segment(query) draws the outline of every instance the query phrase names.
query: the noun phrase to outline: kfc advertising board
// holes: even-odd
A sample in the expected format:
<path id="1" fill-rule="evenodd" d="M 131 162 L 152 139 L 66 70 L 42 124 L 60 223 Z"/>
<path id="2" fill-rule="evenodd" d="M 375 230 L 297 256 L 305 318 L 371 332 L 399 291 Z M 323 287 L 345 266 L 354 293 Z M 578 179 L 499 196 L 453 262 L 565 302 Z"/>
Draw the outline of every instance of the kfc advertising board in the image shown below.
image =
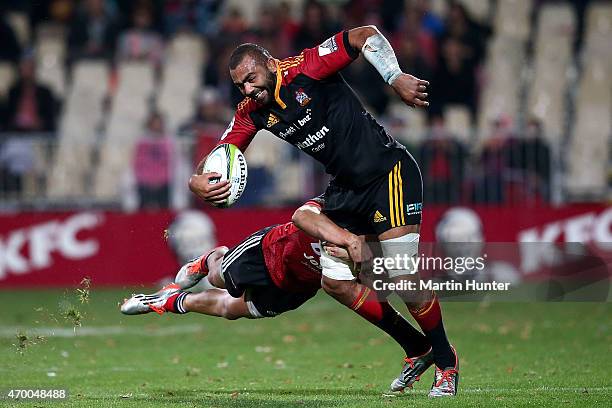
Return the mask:
<path id="1" fill-rule="evenodd" d="M 164 232 L 178 215 L 169 211 L 128 213 L 82 211 L 59 213 L 21 213 L 0 215 L 0 287 L 56 287 L 75 286 L 85 277 L 90 277 L 94 286 L 122 286 L 155 285 L 162 279 L 173 276 L 179 266 L 180 239 L 166 241 Z M 609 260 L 612 253 L 612 206 L 593 204 L 589 205 L 575 205 L 557 208 L 488 207 L 471 209 L 480 223 L 482 239 L 487 242 L 581 242 L 589 245 Z M 184 237 L 183 241 L 201 242 L 202 252 L 217 245 L 232 246 L 252 232 L 265 226 L 290 221 L 294 208 L 280 209 L 230 209 L 201 212 L 202 217 L 211 221 L 194 228 L 180 226 L 184 231 L 171 233 Z M 434 242 L 436 238 L 436 225 L 449 208 L 435 207 L 424 210 L 422 242 Z"/>

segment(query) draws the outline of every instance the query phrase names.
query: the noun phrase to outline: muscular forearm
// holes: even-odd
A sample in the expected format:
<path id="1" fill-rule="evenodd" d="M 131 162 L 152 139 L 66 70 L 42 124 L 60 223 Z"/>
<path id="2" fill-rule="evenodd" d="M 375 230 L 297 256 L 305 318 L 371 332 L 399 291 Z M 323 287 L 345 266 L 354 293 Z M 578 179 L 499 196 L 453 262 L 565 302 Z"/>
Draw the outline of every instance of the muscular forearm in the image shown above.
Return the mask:
<path id="1" fill-rule="evenodd" d="M 366 26 L 353 29 L 349 31 L 349 44 L 356 49 L 360 50 L 368 62 L 373 65 L 387 83 L 391 85 L 402 73 L 395 54 L 389 42 L 375 26 Z"/>
<path id="2" fill-rule="evenodd" d="M 203 157 L 198 164 L 195 170 L 195 174 L 202 174 L 203 172 L 204 165 L 208 156 L 209 155 L 207 155 Z"/>
<path id="3" fill-rule="evenodd" d="M 318 239 L 332 243 L 336 245 L 346 247 L 350 244 L 354 240 L 359 238 L 348 231 L 341 228 L 334 223 L 317 208 L 306 205 L 297 210 L 292 217 L 292 221 L 301 229 L 308 234 Z"/>

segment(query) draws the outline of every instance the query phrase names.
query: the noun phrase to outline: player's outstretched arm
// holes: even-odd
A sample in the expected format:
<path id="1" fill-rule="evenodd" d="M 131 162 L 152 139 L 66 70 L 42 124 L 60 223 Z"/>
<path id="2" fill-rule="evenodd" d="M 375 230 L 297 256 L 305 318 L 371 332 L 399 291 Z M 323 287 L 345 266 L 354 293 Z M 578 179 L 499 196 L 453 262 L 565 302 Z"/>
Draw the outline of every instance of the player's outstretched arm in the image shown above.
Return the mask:
<path id="1" fill-rule="evenodd" d="M 357 263 L 367 260 L 369 252 L 362 239 L 358 236 L 346 230 L 341 228 L 332 221 L 324 214 L 320 210 L 317 206 L 307 203 L 295 211 L 292 217 L 292 222 L 299 228 L 311 236 L 319 239 L 347 249 L 352 260 Z"/>
<path id="2" fill-rule="evenodd" d="M 426 88 L 429 84 L 428 81 L 419 79 L 409 74 L 403 73 L 400 68 L 395 54 L 389 42 L 375 26 L 364 26 L 349 30 L 348 34 L 349 44 L 354 48 L 361 51 L 368 62 L 373 65 L 383 78 L 406 104 L 413 107 L 420 106 L 428 106 Z"/>
<path id="3" fill-rule="evenodd" d="M 238 147 L 242 152 L 246 151 L 248 146 L 257 132 L 257 129 L 248 114 L 248 110 L 251 109 L 254 103 L 250 101 L 247 97 L 243 103 L 239 104 L 232 120 L 218 142 L 217 146 L 224 143 L 232 144 Z M 199 163 L 194 174 L 189 178 L 189 188 L 195 195 L 207 202 L 214 204 L 221 204 L 230 196 L 230 181 L 224 181 L 210 184 L 211 179 L 219 178 L 221 175 L 217 173 L 202 173 L 207 154 Z"/>

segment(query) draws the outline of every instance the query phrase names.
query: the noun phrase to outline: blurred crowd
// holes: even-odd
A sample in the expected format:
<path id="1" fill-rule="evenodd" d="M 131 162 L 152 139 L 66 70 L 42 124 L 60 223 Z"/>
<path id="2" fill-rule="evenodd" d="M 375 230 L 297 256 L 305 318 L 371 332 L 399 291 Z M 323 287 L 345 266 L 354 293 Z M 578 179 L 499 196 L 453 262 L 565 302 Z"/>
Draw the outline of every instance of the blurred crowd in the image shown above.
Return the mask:
<path id="1" fill-rule="evenodd" d="M 49 87 L 38 82 L 35 74 L 32 43 L 22 43 L 6 17 L 11 11 L 27 14 L 30 32 L 35 33 L 41 24 L 54 24 L 65 30 L 67 46 L 65 60 L 68 83 L 72 64 L 82 59 L 102 59 L 113 66 L 122 60 L 147 60 L 159 69 L 163 65 L 165 48 L 169 39 L 182 32 L 196 33 L 205 41 L 210 56 L 201 73 L 201 88 L 195 101 L 193 117 L 171 133 L 164 125 L 164 117 L 153 108 L 143 128 L 143 135 L 137 143 L 132 165 L 142 206 L 165 207 L 169 205 L 169 185 L 172 179 L 172 158 L 176 140 L 191 140 L 194 144 L 194 163 L 214 144 L 231 117 L 233 107 L 243 98 L 228 77 L 227 61 L 234 46 L 244 42 L 255 42 L 267 48 L 273 56 L 281 58 L 299 53 L 302 49 L 315 46 L 339 30 L 374 23 L 390 40 L 403 70 L 431 82 L 430 107 L 426 113 L 428 133 L 420 144 L 409 146 L 422 167 L 426 202 L 447 203 L 499 203 L 550 200 L 552 153 L 543 136 L 545 130 L 536 118 L 528 118 L 518 130 L 516 118 L 500 117 L 490 124 L 491 137 L 476 148 L 461 142 L 446 130 L 442 113 L 447 106 L 462 106 L 469 112 L 470 126 L 475 126 L 481 82 L 479 76 L 492 28 L 475 20 L 460 1 L 448 1 L 445 15 L 436 14 L 428 0 L 352 0 L 328 2 L 311 0 L 299 2 L 300 10 L 295 10 L 296 1 L 263 1 L 254 21 L 249 22 L 242 9 L 222 0 L 52 0 L 30 1 L 5 0 L 0 7 L 0 60 L 18 66 L 18 75 L 1 103 L 1 132 L 10 132 L 12 140 L 0 140 L 0 186 L 5 193 L 21 190 L 21 176 L 29 167 L 19 161 L 14 141 L 15 133 L 46 132 L 53 139 L 61 113 L 61 100 Z M 361 57 L 342 73 L 370 110 L 393 130 L 395 118 L 388 109 L 395 98 L 375 70 Z M 269 174 L 255 166 L 262 192 Z M 259 203 L 264 197 L 255 196 L 244 202 Z"/>

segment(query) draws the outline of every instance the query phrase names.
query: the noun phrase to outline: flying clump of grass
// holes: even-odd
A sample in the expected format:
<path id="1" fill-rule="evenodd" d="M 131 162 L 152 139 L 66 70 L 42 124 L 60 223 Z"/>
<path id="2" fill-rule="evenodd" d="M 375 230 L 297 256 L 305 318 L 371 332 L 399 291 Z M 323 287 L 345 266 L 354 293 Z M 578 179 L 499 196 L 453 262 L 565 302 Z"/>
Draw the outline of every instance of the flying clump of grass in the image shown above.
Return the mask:
<path id="1" fill-rule="evenodd" d="M 28 348 L 37 344 L 44 341 L 46 337 L 38 335 L 34 336 L 30 336 L 24 332 L 18 332 L 15 337 L 17 342 L 13 345 L 18 353 L 23 354 Z"/>
<path id="2" fill-rule="evenodd" d="M 75 329 L 82 326 L 82 322 L 85 316 L 78 307 L 78 306 L 66 299 L 59 305 L 61 316 L 72 324 Z M 81 281 L 75 292 L 77 298 L 81 305 L 89 303 L 90 297 L 91 278 L 85 276 Z"/>
<path id="3" fill-rule="evenodd" d="M 76 289 L 76 293 L 78 298 L 81 303 L 82 304 L 89 303 L 90 298 L 90 294 L 91 280 L 89 277 L 84 277 L 80 283 L 80 286 Z"/>
<path id="4" fill-rule="evenodd" d="M 83 314 L 75 307 L 73 305 L 69 305 L 63 313 L 64 318 L 70 322 L 75 328 L 77 327 L 81 327 L 82 325 Z"/>

